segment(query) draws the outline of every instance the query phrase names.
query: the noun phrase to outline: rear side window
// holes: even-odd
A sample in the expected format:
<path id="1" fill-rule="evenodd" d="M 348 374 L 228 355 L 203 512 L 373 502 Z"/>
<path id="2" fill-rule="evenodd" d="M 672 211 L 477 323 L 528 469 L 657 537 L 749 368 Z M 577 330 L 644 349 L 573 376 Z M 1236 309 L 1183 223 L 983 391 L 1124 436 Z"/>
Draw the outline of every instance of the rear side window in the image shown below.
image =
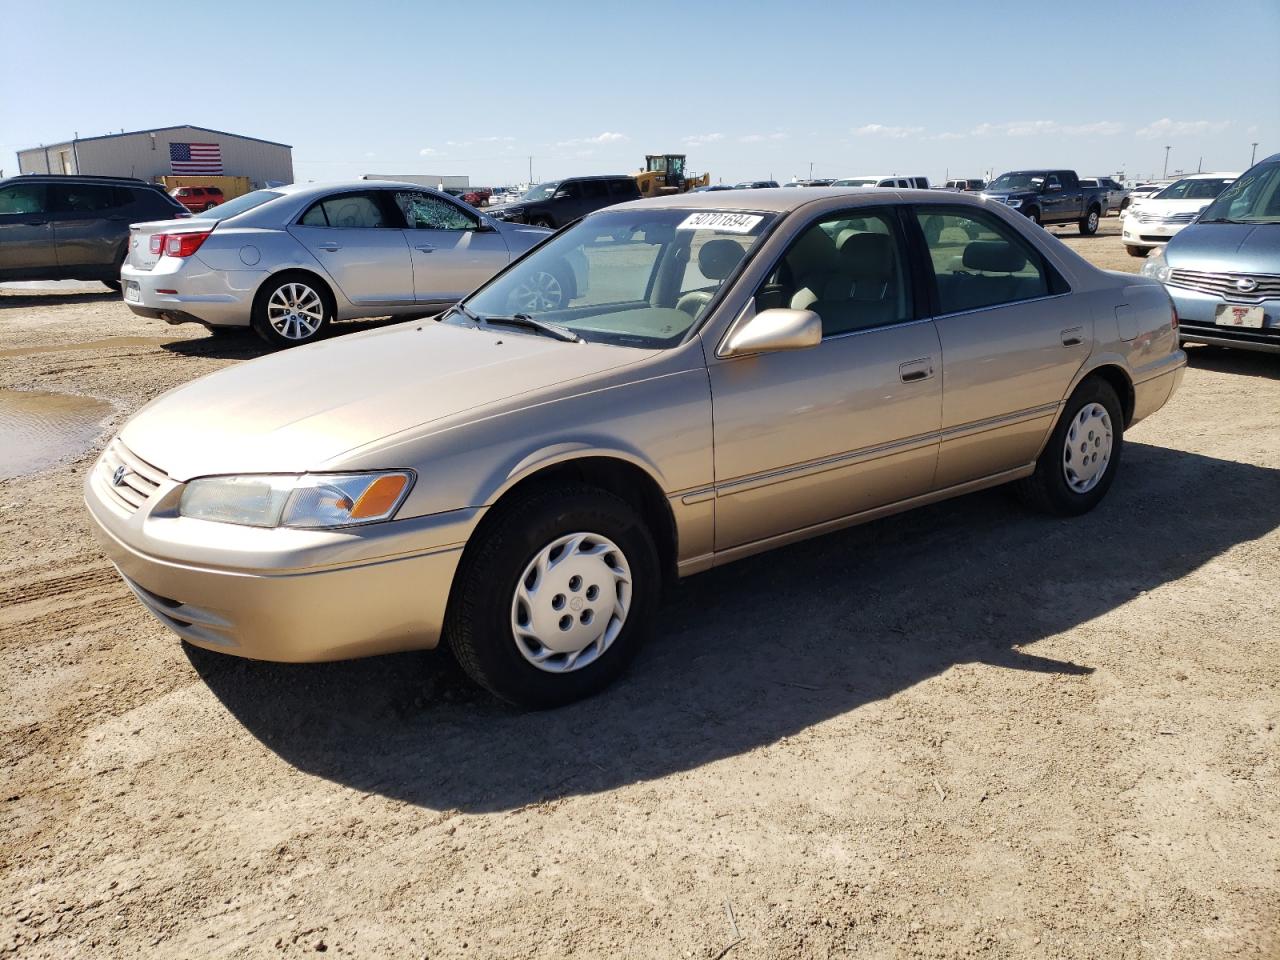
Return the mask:
<path id="1" fill-rule="evenodd" d="M 331 197 L 318 201 L 309 208 L 300 221 L 301 225 L 318 226 L 327 226 L 335 228 L 378 228 L 387 226 L 381 207 L 374 195 L 367 193 L 354 193 Z"/>
<path id="2" fill-rule="evenodd" d="M 619 180 L 609 182 L 609 191 L 612 197 L 618 199 L 634 199 L 639 197 L 639 189 L 635 180 L 630 178 Z"/>
<path id="3" fill-rule="evenodd" d="M 941 208 L 917 207 L 915 213 L 924 235 L 935 278 L 939 314 L 949 314 L 1049 296 L 1057 284 L 1037 250 L 1013 228 L 982 212 Z"/>
<path id="4" fill-rule="evenodd" d="M 98 184 L 85 184 L 71 183 L 54 185 L 50 189 L 52 207 L 54 211 L 81 213 L 91 213 L 105 211 L 120 205 L 117 197 L 118 191 L 114 187 Z"/>
<path id="5" fill-rule="evenodd" d="M 582 194 L 585 200 L 600 200 L 607 199 L 609 195 L 608 186 L 606 181 L 584 181 L 582 184 Z"/>

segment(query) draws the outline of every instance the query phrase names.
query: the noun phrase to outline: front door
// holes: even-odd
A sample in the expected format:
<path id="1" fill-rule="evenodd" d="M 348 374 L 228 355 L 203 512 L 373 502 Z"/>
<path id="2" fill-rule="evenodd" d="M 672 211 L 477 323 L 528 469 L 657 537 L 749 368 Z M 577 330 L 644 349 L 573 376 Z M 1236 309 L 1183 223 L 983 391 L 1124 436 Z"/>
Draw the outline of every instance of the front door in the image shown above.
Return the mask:
<path id="1" fill-rule="evenodd" d="M 37 278 L 52 271 L 57 263 L 53 238 L 53 230 L 47 205 L 47 187 L 43 184 L 16 183 L 0 189 L 0 277 L 15 279 Z"/>
<path id="2" fill-rule="evenodd" d="M 406 225 L 402 233 L 411 252 L 415 298 L 418 303 L 454 303 L 486 281 L 509 262 L 510 254 L 502 234 L 482 224 L 476 216 L 445 197 L 428 191 L 397 190 L 389 192 Z"/>
<path id="3" fill-rule="evenodd" d="M 405 240 L 398 212 L 385 204 L 384 191 L 367 190 L 336 194 L 317 200 L 289 230 L 317 260 L 348 300 L 357 305 L 384 305 L 411 304 L 415 303 L 413 273 L 409 247 Z"/>
<path id="4" fill-rule="evenodd" d="M 810 349 L 722 360 L 713 356 L 717 344 L 707 344 L 713 401 L 716 499 L 716 550 L 722 551 L 915 497 L 932 489 L 937 457 L 942 392 L 940 347 L 934 325 L 917 311 L 895 207 L 878 206 L 826 216 L 805 230 L 774 267 L 748 309 L 804 308 L 820 314 L 824 335 L 820 345 Z"/>
<path id="5" fill-rule="evenodd" d="M 1058 405 L 1090 352 L 1093 332 L 1092 316 L 1078 298 L 1062 296 L 1069 288 L 1032 244 L 995 214 L 973 207 L 920 206 L 915 209 L 934 274 L 935 322 L 942 349 L 944 385 L 941 444 L 937 484 L 941 488 L 1013 469 L 1033 462 L 1056 418 Z"/>

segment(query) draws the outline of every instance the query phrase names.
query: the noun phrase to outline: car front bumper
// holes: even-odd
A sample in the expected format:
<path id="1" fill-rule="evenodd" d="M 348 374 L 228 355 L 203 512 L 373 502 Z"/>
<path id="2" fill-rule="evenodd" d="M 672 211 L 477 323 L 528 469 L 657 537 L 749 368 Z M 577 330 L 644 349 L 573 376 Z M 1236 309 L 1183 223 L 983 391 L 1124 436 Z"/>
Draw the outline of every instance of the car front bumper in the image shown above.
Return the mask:
<path id="1" fill-rule="evenodd" d="M 1134 215 L 1127 215 L 1122 220 L 1122 240 L 1126 246 L 1154 247 L 1165 244 L 1174 236 L 1189 225 L 1184 223 L 1170 224 L 1162 222 L 1139 223 Z"/>
<path id="2" fill-rule="evenodd" d="M 325 531 L 251 528 L 179 517 L 176 508 L 183 484 L 166 480 L 134 511 L 111 491 L 114 466 L 107 453 L 85 477 L 85 499 L 100 546 L 146 609 L 168 628 L 195 646 L 252 659 L 288 662 L 316 662 L 435 647 L 441 637 L 449 594 L 464 544 L 481 511 L 472 510 L 394 521 L 353 529 Z"/>
<path id="3" fill-rule="evenodd" d="M 1166 290 L 1173 300 L 1179 320 L 1179 335 L 1182 340 L 1271 353 L 1280 353 L 1280 299 L 1271 299 L 1247 306 L 1262 306 L 1264 315 L 1264 326 L 1260 329 L 1216 325 L 1217 308 L 1228 302 L 1216 295 L 1165 284 Z"/>
<path id="4" fill-rule="evenodd" d="M 161 259 L 152 270 L 142 270 L 127 263 L 121 268 L 122 296 L 126 305 L 136 314 L 153 319 L 163 319 L 171 323 L 196 322 L 211 326 L 249 326 L 253 299 L 267 272 L 260 270 L 214 270 L 194 256 L 182 259 L 166 257 Z M 160 293 L 171 289 L 175 293 Z"/>

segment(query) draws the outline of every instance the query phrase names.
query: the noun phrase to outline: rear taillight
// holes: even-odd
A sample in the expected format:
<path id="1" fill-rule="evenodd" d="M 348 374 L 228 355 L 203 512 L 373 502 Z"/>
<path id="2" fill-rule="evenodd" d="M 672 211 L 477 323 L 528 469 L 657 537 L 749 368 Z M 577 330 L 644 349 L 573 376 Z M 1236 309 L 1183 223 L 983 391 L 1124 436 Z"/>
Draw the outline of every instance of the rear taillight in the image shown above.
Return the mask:
<path id="1" fill-rule="evenodd" d="M 151 254 L 183 258 L 193 255 L 208 237 L 212 231 L 169 234 L 154 234 L 150 237 L 149 248 Z"/>

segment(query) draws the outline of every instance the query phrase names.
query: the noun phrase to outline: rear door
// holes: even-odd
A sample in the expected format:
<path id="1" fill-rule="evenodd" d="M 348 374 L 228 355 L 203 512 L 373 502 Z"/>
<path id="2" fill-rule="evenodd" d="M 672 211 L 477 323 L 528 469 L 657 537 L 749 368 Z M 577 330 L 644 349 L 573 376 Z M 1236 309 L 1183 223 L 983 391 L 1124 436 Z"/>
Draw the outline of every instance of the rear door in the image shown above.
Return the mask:
<path id="1" fill-rule="evenodd" d="M 386 191 L 406 224 L 402 232 L 411 254 L 415 300 L 420 303 L 452 303 L 469 293 L 508 263 L 510 255 L 502 233 L 484 228 L 477 216 L 443 196 L 430 191 L 394 190 Z"/>
<path id="2" fill-rule="evenodd" d="M 0 188 L 0 275 L 14 280 L 38 276 L 39 272 L 53 270 L 57 263 L 53 237 L 53 229 L 48 210 L 47 187 L 40 183 L 13 183 Z"/>
<path id="3" fill-rule="evenodd" d="M 1070 293 L 1065 281 L 1018 231 L 993 213 L 973 207 L 923 204 L 915 207 L 916 241 L 926 253 L 926 270 L 931 272 L 932 311 L 941 345 L 943 382 L 942 431 L 937 483 L 941 489 L 1032 463 L 1057 416 L 1057 408 L 1092 347 L 1092 315 Z"/>
<path id="4" fill-rule="evenodd" d="M 108 273 L 117 273 L 125 254 L 128 236 L 127 195 L 118 187 L 97 183 L 72 182 L 51 185 L 49 189 L 51 213 L 58 264 L 61 269 Z"/>
<path id="5" fill-rule="evenodd" d="M 385 191 L 365 190 L 334 194 L 315 201 L 288 230 L 313 255 L 351 303 L 365 306 L 411 304 L 415 302 L 413 271 L 409 247 L 406 241 L 399 212 L 393 208 Z"/>

